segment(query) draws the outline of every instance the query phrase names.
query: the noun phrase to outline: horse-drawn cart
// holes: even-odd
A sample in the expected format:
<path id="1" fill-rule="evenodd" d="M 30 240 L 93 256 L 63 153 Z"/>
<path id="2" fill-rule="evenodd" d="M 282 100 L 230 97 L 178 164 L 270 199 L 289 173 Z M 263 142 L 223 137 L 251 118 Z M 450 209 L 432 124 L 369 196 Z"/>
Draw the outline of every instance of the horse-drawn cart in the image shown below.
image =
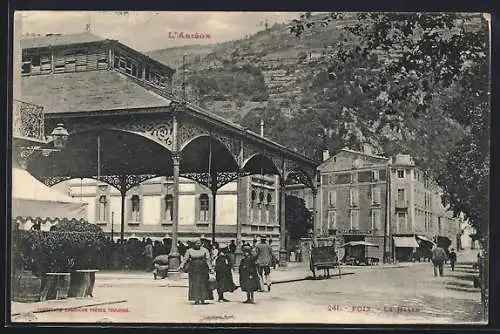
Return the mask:
<path id="1" fill-rule="evenodd" d="M 341 272 L 340 263 L 336 254 L 334 246 L 326 246 L 322 247 L 313 247 L 311 251 L 310 264 L 310 268 L 313 273 L 313 277 L 316 278 L 316 270 L 324 270 L 325 277 L 330 279 L 330 269 L 334 269 L 338 268 L 339 274 L 339 278 L 341 278 Z"/>

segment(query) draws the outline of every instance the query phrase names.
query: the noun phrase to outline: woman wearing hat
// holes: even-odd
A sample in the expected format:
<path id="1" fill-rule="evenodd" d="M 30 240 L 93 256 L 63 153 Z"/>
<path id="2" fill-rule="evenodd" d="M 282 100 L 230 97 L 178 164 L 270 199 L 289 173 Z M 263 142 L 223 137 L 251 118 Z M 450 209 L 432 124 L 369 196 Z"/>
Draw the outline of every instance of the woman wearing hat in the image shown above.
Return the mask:
<path id="1" fill-rule="evenodd" d="M 185 254 L 185 256 L 179 268 L 180 271 L 186 271 L 189 275 L 189 280 L 188 301 L 195 301 L 195 304 L 204 304 L 206 300 L 213 300 L 213 294 L 209 286 L 209 272 L 213 272 L 211 260 L 209 252 L 206 248 L 202 247 L 202 243 L 201 240 L 197 240 L 193 246 L 193 248 L 188 249 Z"/>
<path id="2" fill-rule="evenodd" d="M 215 260 L 215 267 L 217 287 L 218 297 L 218 302 L 226 302 L 230 301 L 224 298 L 224 292 L 231 292 L 235 291 L 237 287 L 234 283 L 232 273 L 232 264 L 231 260 L 229 256 L 229 248 L 225 245 L 219 243 L 219 249 L 218 254 Z"/>
<path id="3" fill-rule="evenodd" d="M 254 256 L 252 256 L 252 248 L 248 246 L 244 246 L 242 250 L 244 256 L 241 260 L 239 267 L 239 277 L 241 290 L 247 292 L 247 299 L 243 302 L 254 304 L 254 292 L 259 290 L 259 280 L 258 276 L 257 267 Z"/>

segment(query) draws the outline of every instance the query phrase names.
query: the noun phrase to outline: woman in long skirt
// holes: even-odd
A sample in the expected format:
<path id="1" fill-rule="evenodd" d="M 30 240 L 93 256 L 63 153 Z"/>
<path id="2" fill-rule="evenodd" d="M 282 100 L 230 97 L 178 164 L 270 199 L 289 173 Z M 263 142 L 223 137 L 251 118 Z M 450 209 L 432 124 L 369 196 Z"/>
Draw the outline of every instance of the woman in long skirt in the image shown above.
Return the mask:
<path id="1" fill-rule="evenodd" d="M 234 283 L 232 273 L 232 262 L 229 256 L 229 251 L 227 247 L 220 246 L 219 252 L 215 261 L 215 267 L 217 287 L 218 297 L 218 302 L 226 302 L 230 301 L 224 298 L 224 292 L 231 292 L 235 291 L 237 287 Z"/>
<path id="2" fill-rule="evenodd" d="M 205 248 L 200 246 L 202 245 L 201 240 L 194 243 L 193 248 L 187 250 L 179 269 L 181 271 L 187 272 L 189 275 L 188 301 L 193 301 L 197 304 L 205 304 L 205 300 L 213 300 L 213 295 L 209 285 L 209 273 L 213 272 L 209 251 Z"/>
<path id="3" fill-rule="evenodd" d="M 254 292 L 260 289 L 260 285 L 258 276 L 257 267 L 254 257 L 252 255 L 252 251 L 251 247 L 246 247 L 246 245 L 243 249 L 244 256 L 241 261 L 239 266 L 240 284 L 241 290 L 247 292 L 247 299 L 243 302 L 253 304 L 254 302 Z"/>

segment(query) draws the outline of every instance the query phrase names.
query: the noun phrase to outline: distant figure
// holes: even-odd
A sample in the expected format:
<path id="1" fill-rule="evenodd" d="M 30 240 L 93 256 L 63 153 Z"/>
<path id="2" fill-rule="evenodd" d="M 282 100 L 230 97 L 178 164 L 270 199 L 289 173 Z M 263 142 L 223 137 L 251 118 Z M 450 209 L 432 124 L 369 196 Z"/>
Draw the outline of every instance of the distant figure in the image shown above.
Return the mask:
<path id="1" fill-rule="evenodd" d="M 153 256 L 153 244 L 151 239 L 149 237 L 146 241 L 146 244 L 143 253 L 144 258 L 145 256 L 146 267 L 146 271 L 150 272 L 152 268 Z"/>
<path id="2" fill-rule="evenodd" d="M 439 276 L 443 278 L 443 268 L 444 262 L 446 258 L 446 253 L 443 248 L 439 247 L 440 246 L 435 246 L 432 250 L 432 260 L 434 271 L 434 276 L 438 276 L 438 272 L 439 270 Z"/>
<path id="3" fill-rule="evenodd" d="M 252 255 L 252 251 L 251 247 L 246 246 L 242 248 L 243 253 L 243 257 L 240 263 L 239 268 L 239 276 L 240 286 L 242 291 L 246 292 L 247 298 L 244 303 L 254 304 L 254 292 L 259 290 L 259 281 L 257 269 L 257 265 L 255 263 L 255 259 Z"/>
<path id="4" fill-rule="evenodd" d="M 275 269 L 277 268 L 279 260 L 278 262 L 278 260 L 274 254 L 274 252 L 272 252 L 272 262 L 271 266 Z M 268 243 L 272 250 L 272 239 L 269 239 Z"/>
<path id="5" fill-rule="evenodd" d="M 231 240 L 229 247 L 230 254 L 231 253 L 235 253 L 237 247 L 235 243 L 235 240 Z"/>
<path id="6" fill-rule="evenodd" d="M 251 252 L 252 256 L 256 257 L 258 254 L 258 250 L 256 249 L 257 243 L 257 239 L 253 239 L 252 247 Z"/>
<path id="7" fill-rule="evenodd" d="M 271 246 L 266 243 L 266 236 L 261 236 L 261 242 L 255 246 L 257 252 L 257 256 L 256 261 L 259 277 L 262 281 L 261 287 L 266 284 L 267 290 L 270 291 L 271 289 L 270 269 L 272 262 L 273 254 Z M 261 289 L 258 290 L 262 291 Z"/>
<path id="8" fill-rule="evenodd" d="M 178 249 L 179 253 L 183 258 L 185 254 L 187 249 L 183 242 L 182 241 L 178 241 Z"/>
<path id="9" fill-rule="evenodd" d="M 449 259 L 452 271 L 454 271 L 456 260 L 457 262 L 457 256 L 453 248 L 452 247 L 449 253 Z"/>

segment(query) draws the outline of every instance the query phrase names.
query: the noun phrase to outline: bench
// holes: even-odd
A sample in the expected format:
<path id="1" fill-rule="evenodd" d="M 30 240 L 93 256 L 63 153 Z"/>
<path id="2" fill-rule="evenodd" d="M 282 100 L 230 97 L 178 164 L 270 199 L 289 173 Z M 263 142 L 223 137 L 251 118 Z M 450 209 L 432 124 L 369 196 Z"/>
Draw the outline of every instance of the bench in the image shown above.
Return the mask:
<path id="1" fill-rule="evenodd" d="M 41 301 L 57 299 L 64 299 L 68 297 L 69 290 L 70 286 L 70 273 L 45 273 L 42 285 L 42 290 L 40 299 Z"/>
<path id="2" fill-rule="evenodd" d="M 68 294 L 69 297 L 75 297 L 80 298 L 89 297 L 93 297 L 93 290 L 95 283 L 95 274 L 100 270 L 92 269 L 80 269 L 82 270 L 77 270 L 71 273 L 71 285 Z"/>
<path id="3" fill-rule="evenodd" d="M 330 278 L 330 269 L 338 268 L 339 272 L 339 279 L 341 276 L 341 271 L 337 255 L 335 251 L 334 246 L 325 246 L 323 247 L 316 247 L 312 248 L 310 262 L 310 268 L 313 273 L 313 277 L 316 278 L 316 270 L 320 270 L 323 269 L 325 274 L 326 278 Z"/>

